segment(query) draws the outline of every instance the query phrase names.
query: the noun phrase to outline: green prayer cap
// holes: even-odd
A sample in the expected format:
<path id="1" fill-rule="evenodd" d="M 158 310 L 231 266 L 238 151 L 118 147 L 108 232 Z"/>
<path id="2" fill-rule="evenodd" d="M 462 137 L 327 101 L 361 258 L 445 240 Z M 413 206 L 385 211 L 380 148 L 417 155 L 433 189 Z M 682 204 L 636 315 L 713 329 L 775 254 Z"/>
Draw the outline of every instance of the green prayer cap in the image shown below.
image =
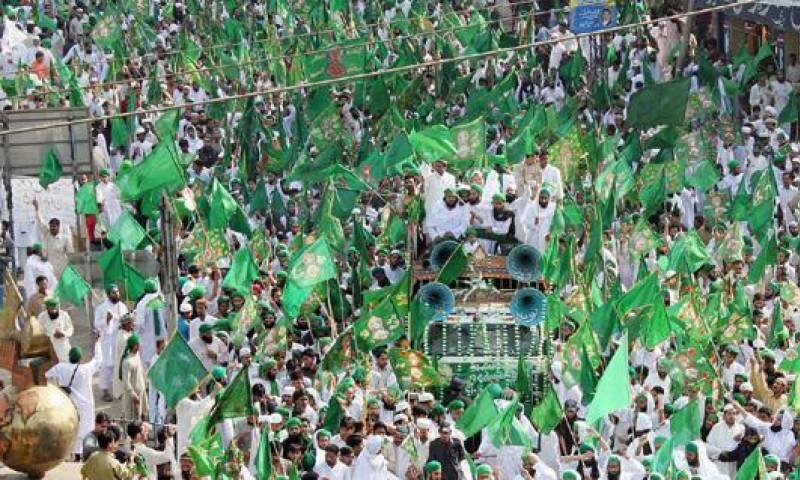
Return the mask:
<path id="1" fill-rule="evenodd" d="M 355 386 L 355 382 L 352 377 L 347 377 L 341 381 L 337 387 L 337 392 L 342 392 L 347 390 Z"/>
<path id="2" fill-rule="evenodd" d="M 115 290 L 118 289 L 118 285 L 114 283 L 110 283 L 112 284 L 108 284 L 105 289 L 106 293 L 110 293 Z"/>
<path id="3" fill-rule="evenodd" d="M 483 187 L 476 183 L 472 183 L 469 188 L 472 190 L 474 190 L 479 193 L 483 193 Z"/>
<path id="4" fill-rule="evenodd" d="M 446 412 L 444 406 L 440 405 L 435 405 L 431 410 L 431 415 L 444 415 Z"/>
<path id="5" fill-rule="evenodd" d="M 225 295 L 222 295 L 218 297 L 217 302 L 219 303 L 230 302 L 231 300 L 229 296 Z"/>
<path id="6" fill-rule="evenodd" d="M 699 450 L 698 451 L 698 446 L 696 442 L 692 441 L 688 443 L 687 444 L 685 448 L 686 452 L 691 453 L 697 454 Z"/>
<path id="7" fill-rule="evenodd" d="M 158 290 L 158 285 L 157 280 L 153 277 L 149 277 L 151 278 L 146 279 L 144 283 L 144 289 L 146 293 L 154 293 Z"/>
<path id="8" fill-rule="evenodd" d="M 689 472 L 685 470 L 679 470 L 676 474 L 676 480 L 689 480 L 690 476 Z"/>
<path id="9" fill-rule="evenodd" d="M 204 323 L 200 325 L 199 329 L 199 333 L 202 334 L 207 333 L 213 331 L 214 326 L 213 323 Z"/>
<path id="10" fill-rule="evenodd" d="M 729 169 L 733 169 L 740 166 L 741 165 L 739 161 L 735 160 L 730 160 L 727 165 Z"/>
<path id="11" fill-rule="evenodd" d="M 224 367 L 220 366 L 215 366 L 214 368 L 213 366 L 211 373 L 212 377 L 216 380 L 222 380 L 226 375 L 226 371 Z"/>
<path id="12" fill-rule="evenodd" d="M 768 454 L 763 457 L 764 461 L 766 465 L 777 465 L 781 464 L 779 459 L 776 455 L 772 454 Z"/>
<path id="13" fill-rule="evenodd" d="M 376 406 L 380 406 L 380 403 L 378 399 L 373 397 L 367 400 L 367 406 L 369 407 Z"/>
<path id="14" fill-rule="evenodd" d="M 353 380 L 357 382 L 362 381 L 365 379 L 366 373 L 363 367 L 358 367 L 353 371 L 352 376 L 351 374 Z"/>
<path id="15" fill-rule="evenodd" d="M 567 469 L 562 472 L 561 477 L 562 480 L 580 480 L 580 476 L 579 476 L 578 472 L 572 469 Z"/>
<path id="16" fill-rule="evenodd" d="M 99 174 L 102 178 L 102 176 L 110 176 L 111 172 L 108 168 L 102 168 L 99 170 Z"/>
<path id="17" fill-rule="evenodd" d="M 287 428 L 301 427 L 301 420 L 297 417 L 292 417 L 287 420 L 285 426 Z"/>
<path id="18" fill-rule="evenodd" d="M 543 195 L 549 197 L 551 196 L 551 194 L 550 190 L 546 187 L 542 187 L 539 192 L 539 195 Z"/>
<path id="19" fill-rule="evenodd" d="M 442 466 L 440 462 L 433 460 L 427 463 L 424 467 L 424 474 L 428 474 L 442 470 Z"/>
<path id="20" fill-rule="evenodd" d="M 769 359 L 773 361 L 777 360 L 776 359 L 775 353 L 771 350 L 769 349 L 765 349 L 760 352 L 760 356 L 765 359 Z"/>
<path id="21" fill-rule="evenodd" d="M 456 191 L 452 188 L 446 188 L 443 193 L 444 193 L 445 196 L 450 195 L 455 195 L 456 193 Z"/>
<path id="22" fill-rule="evenodd" d="M 35 242 L 31 247 L 31 251 L 34 253 L 41 253 L 43 249 L 43 247 L 42 243 L 39 242 Z"/>
<path id="23" fill-rule="evenodd" d="M 648 477 L 649 480 L 664 480 L 664 476 L 659 473 L 653 472 L 654 473 L 650 473 Z"/>
<path id="24" fill-rule="evenodd" d="M 68 355 L 68 359 L 70 363 L 77 363 L 81 360 L 83 352 L 81 348 L 77 346 L 74 346 L 69 350 Z"/>
<path id="25" fill-rule="evenodd" d="M 610 455 L 608 459 L 608 464 L 613 464 L 620 465 L 621 463 L 619 456 L 615 455 Z"/>
<path id="26" fill-rule="evenodd" d="M 126 343 L 126 347 L 129 349 L 133 347 L 134 345 L 138 345 L 140 343 L 140 339 L 138 335 L 139 334 L 132 334 L 128 339 Z"/>
<path id="27" fill-rule="evenodd" d="M 504 194 L 500 193 L 495 193 L 492 197 L 492 201 L 495 202 L 504 202 L 506 201 L 506 197 Z"/>
<path id="28" fill-rule="evenodd" d="M 332 437 L 331 432 L 324 428 L 319 430 L 315 434 L 317 438 L 323 437 L 324 438 L 330 438 Z"/>
<path id="29" fill-rule="evenodd" d="M 496 383 L 492 383 L 494 384 L 489 385 L 488 389 L 490 394 L 492 398 L 497 399 L 501 398 L 503 394 L 503 390 L 501 386 Z"/>
<path id="30" fill-rule="evenodd" d="M 289 409 L 283 406 L 276 408 L 275 413 L 279 414 L 285 419 L 289 418 L 291 415 L 291 413 Z"/>
<path id="31" fill-rule="evenodd" d="M 58 299 L 54 297 L 50 297 L 46 299 L 45 299 L 44 303 L 47 308 L 55 308 L 59 307 L 60 303 Z"/>
<path id="32" fill-rule="evenodd" d="M 449 411 L 457 410 L 461 410 L 465 408 L 465 405 L 463 401 L 459 400 L 452 400 L 448 406 Z"/>
<path id="33" fill-rule="evenodd" d="M 727 353 L 737 354 L 737 356 L 739 352 L 739 348 L 736 345 L 732 344 L 728 344 L 725 348 Z"/>
<path id="34" fill-rule="evenodd" d="M 476 470 L 476 474 L 479 475 L 491 475 L 493 472 L 491 466 L 487 464 L 481 464 L 477 466 Z M 578 480 L 577 478 L 573 480 Z"/>
<path id="35" fill-rule="evenodd" d="M 594 452 L 594 448 L 590 445 L 586 443 L 582 443 L 579 448 L 579 452 L 582 453 Z"/>
<path id="36" fill-rule="evenodd" d="M 264 368 L 269 369 L 275 367 L 277 364 L 276 360 L 272 358 L 268 358 L 261 362 L 261 366 Z"/>
<path id="37" fill-rule="evenodd" d="M 190 299 L 195 300 L 202 298 L 205 294 L 205 288 L 202 286 L 197 286 L 190 290 L 189 295 Z"/>

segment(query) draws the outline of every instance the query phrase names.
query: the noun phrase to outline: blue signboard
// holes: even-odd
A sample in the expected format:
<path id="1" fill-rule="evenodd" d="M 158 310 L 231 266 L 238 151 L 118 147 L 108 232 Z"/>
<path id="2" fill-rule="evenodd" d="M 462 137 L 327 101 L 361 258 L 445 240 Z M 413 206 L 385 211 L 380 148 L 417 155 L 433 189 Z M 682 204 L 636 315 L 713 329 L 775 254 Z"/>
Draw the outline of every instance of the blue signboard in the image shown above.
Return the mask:
<path id="1" fill-rule="evenodd" d="M 607 0 L 571 0 L 570 5 L 571 14 L 570 23 L 570 30 L 574 33 L 588 33 L 610 28 L 617 26 L 618 13 L 615 2 Z"/>

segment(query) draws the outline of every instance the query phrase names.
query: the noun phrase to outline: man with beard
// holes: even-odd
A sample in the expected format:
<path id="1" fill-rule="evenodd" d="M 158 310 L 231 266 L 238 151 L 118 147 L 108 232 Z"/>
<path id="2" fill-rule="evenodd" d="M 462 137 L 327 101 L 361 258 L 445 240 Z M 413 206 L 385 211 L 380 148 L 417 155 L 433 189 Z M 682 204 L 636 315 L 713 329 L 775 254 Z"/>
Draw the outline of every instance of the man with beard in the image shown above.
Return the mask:
<path id="1" fill-rule="evenodd" d="M 73 324 L 71 318 L 67 312 L 60 309 L 60 303 L 58 299 L 52 297 L 45 300 L 45 304 L 46 310 L 39 315 L 38 320 L 44 332 L 50 339 L 59 362 L 67 362 L 69 353 L 71 346 L 70 339 L 74 332 Z"/>
<path id="2" fill-rule="evenodd" d="M 206 298 L 198 298 L 194 303 L 193 314 L 194 312 L 193 319 L 189 322 L 190 335 L 189 333 L 190 342 L 199 336 L 199 330 L 202 325 L 213 325 L 216 329 L 216 318 L 207 313 L 208 304 Z"/>
<path id="3" fill-rule="evenodd" d="M 453 439 L 451 430 L 449 426 L 440 426 L 438 431 L 440 436 L 430 443 L 428 451 L 428 462 L 435 461 L 440 463 L 442 471 L 442 480 L 458 480 L 464 472 L 460 472 L 460 464 L 465 458 L 465 452 L 461 442 L 457 439 Z"/>
<path id="4" fill-rule="evenodd" d="M 128 313 L 128 309 L 124 302 L 120 302 L 120 292 L 116 284 L 111 284 L 106 288 L 107 299 L 96 307 L 94 321 L 94 332 L 101 339 L 102 347 L 102 364 L 100 372 L 99 384 L 102 391 L 102 400 L 108 402 L 114 400 L 110 392 L 112 385 L 114 358 L 114 351 L 119 321 L 122 317 Z"/>
<path id="5" fill-rule="evenodd" d="M 282 445 L 284 454 L 284 458 L 290 459 L 287 453 L 291 450 L 290 446 L 294 445 L 298 446 L 302 452 L 307 450 L 311 443 L 310 439 L 304 436 L 301 431 L 301 420 L 297 417 L 291 417 L 286 422 L 285 426 L 288 433 L 286 439 L 283 440 Z"/>
<path id="6" fill-rule="evenodd" d="M 533 453 L 527 453 L 522 456 L 522 466 L 520 471 L 513 480 L 557 480 L 557 476 L 554 470 L 549 467 L 539 459 L 537 455 Z M 612 476 L 612 462 L 609 458 L 608 469 L 608 480 L 619 480 L 619 476 Z M 617 460 L 617 468 L 620 463 Z"/>
<path id="7" fill-rule="evenodd" d="M 37 291 L 36 284 L 36 279 L 43 276 L 47 279 L 47 284 L 51 289 L 55 289 L 57 284 L 57 277 L 52 264 L 47 259 L 42 253 L 43 247 L 41 243 L 35 243 L 28 251 L 28 257 L 26 258 L 23 275 L 23 284 L 25 292 L 26 300 L 30 300 Z"/>
<path id="8" fill-rule="evenodd" d="M 280 393 L 280 387 L 277 381 L 277 376 L 278 372 L 277 367 L 277 363 L 273 358 L 268 358 L 260 363 L 259 369 L 261 378 L 256 380 L 257 383 L 263 384 L 268 395 L 277 397 Z"/>
<path id="9" fill-rule="evenodd" d="M 389 256 L 389 260 L 388 265 L 384 266 L 383 268 L 388 279 L 391 284 L 395 284 L 401 280 L 406 271 L 403 253 L 399 250 L 392 250 Z"/>
<path id="10" fill-rule="evenodd" d="M 564 411 L 565 415 L 557 426 L 555 430 L 559 439 L 560 451 L 560 455 L 569 455 L 574 450 L 577 433 L 575 422 L 579 420 L 577 403 L 573 400 L 567 400 L 564 404 Z"/>
<path id="11" fill-rule="evenodd" d="M 209 324 L 202 324 L 199 330 L 199 337 L 189 342 L 189 345 L 201 361 L 206 369 L 209 370 L 218 364 L 224 364 L 227 360 L 227 346 L 218 338 L 213 334 L 213 325 Z"/>
<path id="12" fill-rule="evenodd" d="M 516 242 L 515 237 L 516 228 L 515 223 L 515 213 L 506 207 L 506 195 L 497 192 L 492 198 L 492 206 L 491 210 L 483 224 L 484 230 L 478 235 L 482 238 L 481 243 L 486 252 L 493 255 L 499 249 L 501 253 L 507 253 Z"/>
<path id="13" fill-rule="evenodd" d="M 324 459 L 317 462 L 313 469 L 314 472 L 318 474 L 320 478 L 327 478 L 330 480 L 345 480 L 345 474 L 348 468 L 338 460 L 339 448 L 335 445 L 330 444 L 325 447 Z"/>
<path id="14" fill-rule="evenodd" d="M 176 448 L 179 456 L 186 452 L 190 438 L 190 433 L 195 426 L 210 410 L 214 403 L 214 395 L 209 395 L 205 397 L 201 398 L 197 389 L 186 397 L 177 402 L 175 409 L 176 419 Z"/>
<path id="15" fill-rule="evenodd" d="M 398 382 L 393 370 L 389 363 L 389 359 L 388 354 L 385 348 L 381 348 L 373 351 L 374 359 L 374 367 L 369 372 L 370 376 L 369 389 L 373 391 L 384 391 L 393 386 L 397 386 Z"/>
<path id="16" fill-rule="evenodd" d="M 430 210 L 426 210 L 426 225 L 427 223 L 426 234 L 430 245 L 445 239 L 459 239 L 464 235 L 469 225 L 469 218 L 467 209 L 462 205 L 460 205 L 458 197 L 453 189 L 449 188 L 444 191 L 444 198 L 439 202 L 434 204 Z"/>
<path id="17" fill-rule="evenodd" d="M 707 443 L 711 446 L 721 451 L 733 451 L 736 447 L 739 439 L 743 436 L 745 427 L 737 421 L 736 409 L 733 405 L 729 404 L 724 407 L 722 420 L 715 424 L 712 428 L 707 438 Z M 719 472 L 734 477 L 737 469 L 735 462 L 725 461 L 721 460 L 716 462 Z"/>
<path id="18" fill-rule="evenodd" d="M 546 247 L 551 224 L 555 213 L 555 203 L 550 201 L 551 197 L 548 187 L 542 187 L 539 191 L 538 202 L 528 204 L 522 216 L 523 225 L 524 243 L 535 247 L 539 252 L 543 252 Z"/>

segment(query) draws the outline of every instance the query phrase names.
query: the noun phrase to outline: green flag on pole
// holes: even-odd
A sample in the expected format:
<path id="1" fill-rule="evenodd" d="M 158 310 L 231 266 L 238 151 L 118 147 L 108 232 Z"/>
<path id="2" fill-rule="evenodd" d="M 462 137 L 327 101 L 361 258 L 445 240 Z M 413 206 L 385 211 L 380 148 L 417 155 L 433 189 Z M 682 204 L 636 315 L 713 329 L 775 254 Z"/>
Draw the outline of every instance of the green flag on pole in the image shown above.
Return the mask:
<path id="1" fill-rule="evenodd" d="M 257 480 L 271 480 L 272 476 L 272 457 L 269 425 L 268 425 L 262 429 L 259 439 L 259 446 L 255 458 L 255 462 L 256 476 Z"/>
<path id="2" fill-rule="evenodd" d="M 248 294 L 253 281 L 259 277 L 259 272 L 249 248 L 240 248 L 234 255 L 231 267 L 223 280 L 222 285 L 225 288 L 230 288 L 236 291 Z"/>
<path id="3" fill-rule="evenodd" d="M 761 452 L 761 448 L 756 447 L 748 456 L 736 474 L 734 480 L 766 480 L 768 476 L 762 453 Z"/>
<path id="4" fill-rule="evenodd" d="M 75 203 L 76 213 L 87 215 L 95 215 L 100 213 L 96 196 L 96 184 L 93 182 L 86 182 L 78 189 L 75 195 Z"/>
<path id="5" fill-rule="evenodd" d="M 547 391 L 540 403 L 531 411 L 530 418 L 541 434 L 548 434 L 560 423 L 563 416 L 563 411 L 559 400 L 555 391 L 552 386 L 548 386 Z"/>
<path id="6" fill-rule="evenodd" d="M 626 332 L 623 336 L 616 351 L 607 366 L 597 385 L 594 398 L 587 408 L 586 422 L 592 425 L 598 420 L 615 411 L 628 408 L 631 402 L 630 393 L 630 377 L 628 365 L 628 338 Z"/>
<path id="7" fill-rule="evenodd" d="M 654 127 L 660 125 L 683 126 L 685 123 L 686 111 L 689 95 L 690 78 L 686 78 L 667 82 L 650 85 L 632 94 L 627 112 L 626 125 L 642 129 Z"/>
<path id="8" fill-rule="evenodd" d="M 288 278 L 282 297 L 285 315 L 291 319 L 295 318 L 299 312 L 301 307 L 313 290 L 315 285 L 335 277 L 337 272 L 334 264 L 331 250 L 324 238 L 320 238 L 312 244 L 305 247 L 296 253 L 288 268 Z"/>
<path id="9" fill-rule="evenodd" d="M 181 335 L 175 334 L 148 371 L 148 377 L 154 387 L 164 395 L 167 408 L 171 409 L 182 399 L 189 395 L 208 374 L 203 364 Z"/>
<path id="10" fill-rule="evenodd" d="M 459 419 L 456 424 L 456 428 L 463 433 L 468 438 L 479 432 L 493 420 L 498 415 L 498 411 L 491 393 L 487 386 L 473 403 L 467 408 Z"/>
<path id="11" fill-rule="evenodd" d="M 175 191 L 185 186 L 184 173 L 177 160 L 178 156 L 173 142 L 160 142 L 155 148 L 142 162 L 135 166 L 125 174 L 124 181 L 120 189 L 122 201 L 129 201 L 138 199 L 151 192 L 164 190 Z"/>
<path id="12" fill-rule="evenodd" d="M 700 438 L 700 434 L 703 420 L 703 412 L 699 401 L 696 399 L 687 404 L 687 405 L 673 414 L 670 419 L 670 432 L 675 446 L 681 446 L 696 439 Z"/>
<path id="13" fill-rule="evenodd" d="M 47 189 L 49 185 L 59 180 L 63 172 L 62 166 L 60 162 L 58 152 L 54 149 L 50 149 L 47 153 L 42 163 L 39 175 L 39 184 L 45 189 Z"/>
<path id="14" fill-rule="evenodd" d="M 248 369 L 245 368 L 240 370 L 234 379 L 222 391 L 217 398 L 214 406 L 209 413 L 212 425 L 226 418 L 235 418 L 246 417 L 253 403 L 252 398 L 250 381 Z"/>
<path id="15" fill-rule="evenodd" d="M 146 232 L 139 223 L 127 210 L 123 210 L 122 214 L 118 218 L 111 227 L 108 233 L 108 240 L 116 244 L 120 245 L 123 251 L 134 250 L 142 241 L 146 236 Z"/>
<path id="16" fill-rule="evenodd" d="M 67 301 L 77 306 L 83 305 L 84 299 L 91 289 L 90 285 L 86 282 L 76 269 L 72 265 L 68 265 L 62 272 L 54 295 L 61 300 Z"/>

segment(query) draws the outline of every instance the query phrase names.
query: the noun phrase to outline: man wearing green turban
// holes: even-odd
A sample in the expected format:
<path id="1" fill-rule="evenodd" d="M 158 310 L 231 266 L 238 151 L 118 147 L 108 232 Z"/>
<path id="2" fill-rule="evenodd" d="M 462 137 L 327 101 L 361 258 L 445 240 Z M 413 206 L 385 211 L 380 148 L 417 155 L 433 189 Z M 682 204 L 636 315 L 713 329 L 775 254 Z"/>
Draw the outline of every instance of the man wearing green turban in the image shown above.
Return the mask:
<path id="1" fill-rule="evenodd" d="M 491 466 L 487 464 L 479 464 L 476 469 L 476 476 L 477 480 L 494 480 L 493 471 Z M 579 478 L 575 478 L 574 480 L 580 480 Z M 565 480 L 571 480 L 573 479 L 562 479 Z"/>
<path id="2" fill-rule="evenodd" d="M 49 337 L 59 361 L 64 362 L 68 362 L 68 354 L 71 347 L 70 339 L 74 332 L 73 324 L 70 315 L 65 311 L 60 308 L 60 303 L 58 299 L 54 297 L 50 297 L 45 300 L 45 304 L 46 310 L 39 315 L 38 320 L 45 334 Z"/>
<path id="3" fill-rule="evenodd" d="M 427 463 L 424 467 L 425 480 L 442 480 L 442 466 L 440 462 L 433 460 Z"/>
<path id="4" fill-rule="evenodd" d="M 140 338 L 138 334 L 133 334 L 127 340 L 125 349 L 119 372 L 119 378 L 123 388 L 123 392 L 121 401 L 122 405 L 124 418 L 129 419 L 137 419 L 144 418 L 148 411 L 148 401 L 145 378 L 146 378 L 146 370 L 143 364 L 140 354 Z"/>
<path id="5" fill-rule="evenodd" d="M 92 384 L 93 378 L 100 369 L 102 359 L 100 342 L 95 342 L 94 355 L 91 361 L 81 364 L 83 352 L 79 346 L 72 346 L 67 353 L 68 361 L 60 362 L 45 372 L 45 378 L 51 383 L 62 387 L 69 395 L 79 414 L 79 423 L 74 445 L 73 453 L 81 455 L 83 451 L 83 439 L 94 429 L 95 411 L 95 405 Z"/>

